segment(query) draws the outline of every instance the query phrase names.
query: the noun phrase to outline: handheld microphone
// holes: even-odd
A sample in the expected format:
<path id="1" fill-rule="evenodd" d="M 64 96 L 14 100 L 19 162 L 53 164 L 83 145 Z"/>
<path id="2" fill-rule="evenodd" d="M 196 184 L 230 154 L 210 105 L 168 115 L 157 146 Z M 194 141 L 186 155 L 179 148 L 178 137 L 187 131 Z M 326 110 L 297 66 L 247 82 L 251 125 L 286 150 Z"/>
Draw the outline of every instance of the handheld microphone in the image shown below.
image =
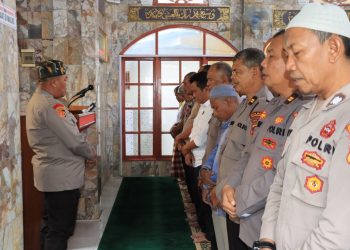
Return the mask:
<path id="1" fill-rule="evenodd" d="M 89 86 L 81 90 L 73 96 L 72 97 L 72 98 L 78 96 L 82 97 L 85 96 L 86 92 L 87 92 L 94 89 L 94 86 L 90 84 L 91 85 L 87 85 Z"/>

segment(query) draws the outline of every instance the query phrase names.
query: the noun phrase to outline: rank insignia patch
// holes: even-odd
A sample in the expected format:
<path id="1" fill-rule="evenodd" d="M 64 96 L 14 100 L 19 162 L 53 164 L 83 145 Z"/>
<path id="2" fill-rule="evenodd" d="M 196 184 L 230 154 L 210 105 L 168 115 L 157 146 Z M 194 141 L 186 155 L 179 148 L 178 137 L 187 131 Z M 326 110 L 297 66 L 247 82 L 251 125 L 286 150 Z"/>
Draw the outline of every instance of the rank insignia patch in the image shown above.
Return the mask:
<path id="1" fill-rule="evenodd" d="M 258 98 L 257 96 L 254 96 L 249 100 L 248 105 L 252 105 Z"/>
<path id="2" fill-rule="evenodd" d="M 316 169 L 317 170 L 321 170 L 325 163 L 325 161 L 317 152 L 313 151 L 304 151 L 304 152 L 301 159 L 302 163 L 303 163 L 311 167 Z"/>
<path id="3" fill-rule="evenodd" d="M 274 150 L 276 147 L 276 143 L 277 145 L 276 141 L 271 138 L 263 138 L 262 141 L 262 145 L 267 148 L 270 149 Z"/>
<path id="4" fill-rule="evenodd" d="M 306 177 L 306 179 L 304 187 L 310 191 L 312 193 L 314 193 L 321 192 L 323 188 L 323 181 L 316 175 L 312 176 L 310 176 Z"/>
<path id="5" fill-rule="evenodd" d="M 56 111 L 57 115 L 62 118 L 65 117 L 66 117 L 66 115 L 65 106 L 62 104 L 57 103 L 57 105 L 56 103 L 53 107 Z"/>
<path id="6" fill-rule="evenodd" d="M 327 105 L 327 107 L 331 106 L 336 105 L 343 101 L 344 98 L 345 100 L 345 95 L 341 93 L 340 93 L 336 95 L 332 98 L 332 99 Z"/>
<path id="7" fill-rule="evenodd" d="M 320 135 L 325 138 L 330 138 L 333 134 L 335 131 L 336 120 L 333 120 L 323 126 L 320 132 Z"/>
<path id="8" fill-rule="evenodd" d="M 284 116 L 279 116 L 275 118 L 275 124 L 281 124 L 284 120 Z"/>
<path id="9" fill-rule="evenodd" d="M 262 167 L 267 170 L 271 170 L 273 167 L 273 159 L 271 157 L 265 156 L 261 161 Z"/>

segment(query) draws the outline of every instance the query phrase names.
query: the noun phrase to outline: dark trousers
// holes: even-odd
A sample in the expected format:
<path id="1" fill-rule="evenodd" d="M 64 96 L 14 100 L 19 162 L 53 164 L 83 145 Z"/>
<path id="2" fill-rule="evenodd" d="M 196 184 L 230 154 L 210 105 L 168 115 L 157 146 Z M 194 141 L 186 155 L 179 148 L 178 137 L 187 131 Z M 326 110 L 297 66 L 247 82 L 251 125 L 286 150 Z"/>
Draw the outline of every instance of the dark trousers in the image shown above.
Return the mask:
<path id="1" fill-rule="evenodd" d="M 228 234 L 229 249 L 232 250 L 250 250 L 251 248 L 252 247 L 248 247 L 239 237 L 239 224 L 236 223 L 230 220 L 228 215 L 226 215 L 227 230 Z"/>
<path id="2" fill-rule="evenodd" d="M 44 209 L 42 225 L 41 230 L 41 250 L 67 250 L 67 243 L 68 239 L 74 232 L 78 203 L 80 195 L 79 189 L 75 189 L 73 190 L 64 191 L 58 192 L 44 192 Z"/>

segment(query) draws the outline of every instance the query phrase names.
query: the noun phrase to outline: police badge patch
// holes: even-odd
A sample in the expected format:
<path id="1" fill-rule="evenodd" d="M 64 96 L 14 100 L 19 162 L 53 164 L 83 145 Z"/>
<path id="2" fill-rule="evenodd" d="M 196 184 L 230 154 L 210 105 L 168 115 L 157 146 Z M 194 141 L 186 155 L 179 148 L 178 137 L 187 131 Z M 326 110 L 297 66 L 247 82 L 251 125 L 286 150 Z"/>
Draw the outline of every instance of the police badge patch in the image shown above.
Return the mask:
<path id="1" fill-rule="evenodd" d="M 58 103 L 54 105 L 53 108 L 54 109 L 55 109 L 58 116 L 62 118 L 66 117 L 66 113 L 65 106 L 62 104 Z"/>
<path id="2" fill-rule="evenodd" d="M 320 132 L 320 135 L 325 138 L 330 138 L 333 134 L 335 132 L 336 126 L 335 128 L 336 122 L 336 120 L 333 120 L 323 126 Z"/>
<path id="3" fill-rule="evenodd" d="M 316 175 L 312 175 L 314 176 L 310 176 L 306 177 L 306 179 L 304 187 L 312 193 L 314 193 L 321 192 L 323 188 L 323 181 Z"/>
<path id="4" fill-rule="evenodd" d="M 277 144 L 276 141 L 271 138 L 263 138 L 262 141 L 262 145 L 267 148 L 273 150 L 275 149 Z"/>
<path id="5" fill-rule="evenodd" d="M 263 157 L 261 161 L 262 167 L 266 170 L 271 170 L 273 167 L 273 159 L 271 157 L 267 156 Z"/>
<path id="6" fill-rule="evenodd" d="M 276 125 L 281 124 L 284 120 L 284 116 L 279 116 L 275 118 L 275 123 Z"/>

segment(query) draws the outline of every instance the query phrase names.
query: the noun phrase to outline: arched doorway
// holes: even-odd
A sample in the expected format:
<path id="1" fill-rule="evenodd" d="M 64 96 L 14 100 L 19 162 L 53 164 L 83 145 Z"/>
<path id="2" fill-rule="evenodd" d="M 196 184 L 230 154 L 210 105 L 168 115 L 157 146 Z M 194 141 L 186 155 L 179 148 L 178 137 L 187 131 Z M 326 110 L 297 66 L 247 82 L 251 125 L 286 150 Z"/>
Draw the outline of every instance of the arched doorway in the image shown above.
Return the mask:
<path id="1" fill-rule="evenodd" d="M 231 64 L 232 58 L 238 51 L 227 40 L 210 31 L 199 27 L 187 25 L 170 25 L 146 33 L 132 42 L 121 51 L 121 63 L 122 123 L 122 157 L 123 161 L 135 160 L 154 161 L 171 159 L 173 140 L 169 133 L 170 127 L 176 120 L 178 105 L 173 92 L 174 88 L 179 85 L 185 75 L 189 72 L 198 70 L 202 64 L 211 64 L 218 61 L 225 61 Z"/>

